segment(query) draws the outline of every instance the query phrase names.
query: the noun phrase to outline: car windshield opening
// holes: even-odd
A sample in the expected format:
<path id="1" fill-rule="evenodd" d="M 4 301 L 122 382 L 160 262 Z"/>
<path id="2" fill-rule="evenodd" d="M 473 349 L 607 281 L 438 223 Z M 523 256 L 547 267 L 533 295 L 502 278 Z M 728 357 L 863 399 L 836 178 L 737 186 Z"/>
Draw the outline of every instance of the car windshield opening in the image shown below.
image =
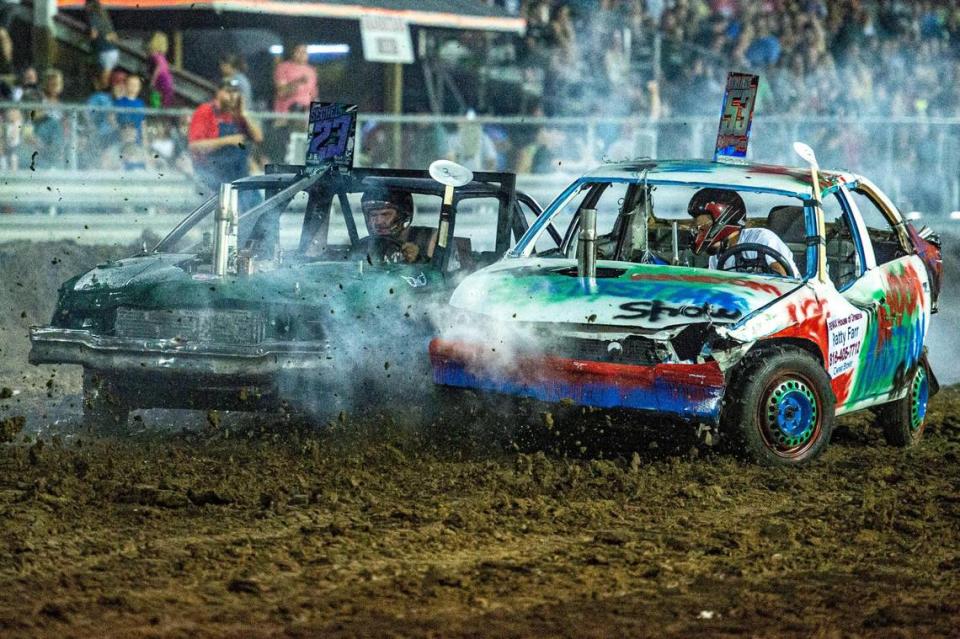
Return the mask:
<path id="1" fill-rule="evenodd" d="M 550 219 L 563 233 L 563 243 L 558 247 L 551 243 L 545 225 L 532 228 L 518 245 L 517 254 L 549 258 L 576 258 L 580 250 L 581 210 L 590 207 L 597 211 L 595 251 L 597 259 L 621 262 L 657 264 L 756 273 L 801 278 L 807 275 L 807 209 L 802 200 L 782 193 L 734 188 L 722 185 L 711 186 L 669 183 L 608 180 L 586 182 L 553 210 Z"/>

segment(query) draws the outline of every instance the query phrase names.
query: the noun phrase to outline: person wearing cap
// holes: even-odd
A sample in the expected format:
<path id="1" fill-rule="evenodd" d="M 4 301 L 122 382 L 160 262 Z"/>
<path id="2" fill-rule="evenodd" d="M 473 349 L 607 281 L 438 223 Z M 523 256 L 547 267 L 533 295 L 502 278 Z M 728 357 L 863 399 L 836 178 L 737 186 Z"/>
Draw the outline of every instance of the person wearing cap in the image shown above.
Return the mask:
<path id="1" fill-rule="evenodd" d="M 188 146 L 193 158 L 195 173 L 199 180 L 212 190 L 219 189 L 220 184 L 238 179 L 249 174 L 248 160 L 249 144 L 263 142 L 261 127 L 247 114 L 239 83 L 235 79 L 227 78 L 221 82 L 213 100 L 197 107 L 192 116 L 188 131 Z"/>

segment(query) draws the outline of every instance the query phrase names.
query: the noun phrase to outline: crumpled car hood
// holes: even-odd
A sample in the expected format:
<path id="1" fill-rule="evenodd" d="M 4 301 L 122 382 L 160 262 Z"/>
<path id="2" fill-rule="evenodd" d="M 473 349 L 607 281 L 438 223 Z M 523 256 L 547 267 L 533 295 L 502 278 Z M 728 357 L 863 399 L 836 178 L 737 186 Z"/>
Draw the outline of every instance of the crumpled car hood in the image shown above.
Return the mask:
<path id="1" fill-rule="evenodd" d="M 102 289 L 120 289 L 137 280 L 141 282 L 152 281 L 160 281 L 187 275 L 177 265 L 193 256 L 180 254 L 162 254 L 158 255 L 139 256 L 103 263 L 80 276 L 72 285 L 74 291 L 84 291 Z"/>
<path id="2" fill-rule="evenodd" d="M 100 265 L 65 284 L 62 290 L 66 297 L 62 302 L 75 307 L 106 307 L 129 305 L 145 308 L 201 308 L 209 306 L 249 307 L 278 302 L 327 307 L 334 306 L 362 310 L 405 295 L 436 290 L 440 276 L 422 265 L 390 265 L 374 267 L 354 261 L 293 264 L 243 277 L 231 275 L 221 279 L 205 274 L 192 274 L 184 267 L 194 256 L 183 254 L 155 254 L 124 259 Z"/>
<path id="3" fill-rule="evenodd" d="M 576 261 L 565 259 L 524 258 L 503 260 L 466 278 L 454 292 L 450 303 L 456 308 L 502 321 L 618 326 L 631 329 L 657 330 L 703 322 L 730 325 L 803 285 L 797 280 L 759 275 L 712 271 L 696 268 L 600 261 L 597 266 L 598 276 L 594 282 L 586 283 L 576 276 Z"/>

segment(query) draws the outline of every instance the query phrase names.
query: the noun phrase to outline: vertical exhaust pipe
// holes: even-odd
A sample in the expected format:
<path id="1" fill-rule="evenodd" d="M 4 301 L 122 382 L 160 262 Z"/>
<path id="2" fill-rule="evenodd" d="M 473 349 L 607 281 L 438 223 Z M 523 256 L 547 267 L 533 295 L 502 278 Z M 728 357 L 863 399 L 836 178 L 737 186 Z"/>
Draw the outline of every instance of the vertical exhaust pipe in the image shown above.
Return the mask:
<path id="1" fill-rule="evenodd" d="M 672 265 L 680 265 L 679 244 L 679 222 L 675 220 L 671 224 L 672 226 L 671 231 L 672 253 Z"/>
<path id="2" fill-rule="evenodd" d="M 580 232 L 578 242 L 578 276 L 582 278 L 594 279 L 596 275 L 596 244 L 597 234 L 596 230 L 597 218 L 597 209 L 581 209 Z"/>
<path id="3" fill-rule="evenodd" d="M 215 228 L 212 259 L 213 273 L 218 276 L 225 276 L 230 249 L 230 232 L 235 220 L 237 198 L 235 191 L 230 183 L 221 184 L 218 205 L 215 215 Z"/>
<path id="4" fill-rule="evenodd" d="M 229 266 L 231 256 L 236 256 L 238 251 L 239 202 L 239 190 L 235 188 L 231 188 L 229 202 L 229 221 L 227 233 L 227 261 Z"/>

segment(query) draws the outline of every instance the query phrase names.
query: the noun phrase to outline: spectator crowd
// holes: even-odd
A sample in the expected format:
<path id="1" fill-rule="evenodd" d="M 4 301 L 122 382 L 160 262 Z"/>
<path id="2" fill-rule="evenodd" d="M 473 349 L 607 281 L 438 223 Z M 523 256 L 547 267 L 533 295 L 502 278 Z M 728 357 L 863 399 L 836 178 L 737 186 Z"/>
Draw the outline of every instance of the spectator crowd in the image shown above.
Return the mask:
<path id="1" fill-rule="evenodd" d="M 957 0 L 908 2 L 898 0 L 654 0 L 501 0 L 497 3 L 524 15 L 528 29 L 517 57 L 532 72 L 544 73 L 544 111 L 549 115 L 573 115 L 587 113 L 648 114 L 655 102 L 657 116 L 715 115 L 716 105 L 702 98 L 722 91 L 726 71 L 733 69 L 756 72 L 765 80 L 760 103 L 765 114 L 859 116 L 960 116 L 960 4 Z"/>

